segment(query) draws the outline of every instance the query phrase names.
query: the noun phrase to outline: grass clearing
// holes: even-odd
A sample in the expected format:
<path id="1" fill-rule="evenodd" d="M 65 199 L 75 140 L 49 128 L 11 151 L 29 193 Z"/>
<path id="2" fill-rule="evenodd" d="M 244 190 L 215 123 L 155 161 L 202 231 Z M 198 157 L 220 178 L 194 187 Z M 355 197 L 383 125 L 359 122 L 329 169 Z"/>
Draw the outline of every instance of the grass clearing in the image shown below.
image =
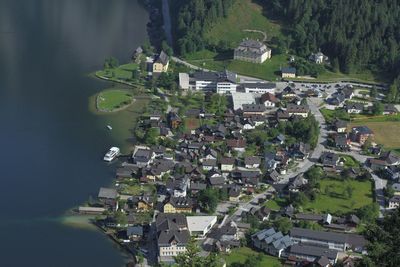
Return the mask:
<path id="1" fill-rule="evenodd" d="M 273 257 L 265 254 L 261 252 L 260 253 L 253 250 L 247 247 L 240 247 L 242 248 L 233 249 L 232 248 L 231 253 L 222 255 L 222 256 L 226 262 L 227 266 L 232 266 L 236 263 L 240 263 L 243 264 L 246 260 L 247 258 L 252 257 L 256 257 L 260 254 L 261 260 L 257 265 L 251 267 L 262 267 L 267 266 L 269 267 L 282 266 L 282 265 L 278 259 L 278 258 Z"/>
<path id="2" fill-rule="evenodd" d="M 123 108 L 130 105 L 132 103 L 133 99 L 133 94 L 129 90 L 121 89 L 112 89 L 110 90 L 106 90 L 102 92 L 100 92 L 97 96 L 97 110 L 105 112 L 109 112 Z"/>
<path id="3" fill-rule="evenodd" d="M 281 209 L 281 208 L 286 206 L 287 205 L 287 201 L 285 199 L 281 198 L 273 198 L 275 199 L 268 200 L 265 204 L 265 206 L 271 209 L 276 211 Z"/>
<path id="4" fill-rule="evenodd" d="M 373 121 L 377 119 L 376 117 L 375 119 L 358 121 L 354 121 L 350 124 L 350 128 L 356 126 L 366 126 L 370 128 L 374 133 L 374 141 L 379 144 L 383 145 L 387 149 L 400 149 L 400 140 L 399 136 L 400 132 L 400 121 Z"/>
<path id="5" fill-rule="evenodd" d="M 330 178 L 325 178 L 320 181 L 320 192 L 315 201 L 309 202 L 303 206 L 303 210 L 314 211 L 317 213 L 324 213 L 349 212 L 369 204 L 373 202 L 372 193 L 372 186 L 370 181 L 342 180 L 338 180 Z M 345 197 L 345 191 L 347 186 L 351 186 L 353 189 L 352 197 L 350 198 Z"/>
<path id="6" fill-rule="evenodd" d="M 139 68 L 138 64 L 134 63 L 127 63 L 129 64 L 124 64 L 112 69 L 108 69 L 102 70 L 96 72 L 96 75 L 110 79 L 115 80 L 122 80 L 124 81 L 131 80 L 133 71 Z"/>
<path id="7" fill-rule="evenodd" d="M 243 30 L 258 30 L 267 33 L 267 40 L 271 40 L 272 37 L 281 35 L 281 28 L 280 24 L 270 20 L 266 17 L 265 18 L 263 7 L 251 0 L 242 0 L 237 2 L 231 8 L 227 17 L 222 19 L 205 32 L 205 39 L 211 44 L 218 44 L 221 40 L 227 43 L 229 47 L 233 48 L 237 46 L 240 41 L 246 38 L 250 38 L 262 40 L 264 37 L 262 33 L 247 32 Z"/>
<path id="8" fill-rule="evenodd" d="M 184 121 L 185 125 L 188 130 L 194 130 L 200 127 L 200 120 L 196 118 L 185 118 Z"/>
<path id="9" fill-rule="evenodd" d="M 360 167 L 360 163 L 351 156 L 347 155 L 339 154 L 339 155 L 341 159 L 344 163 L 344 166 L 348 168 L 356 168 Z"/>

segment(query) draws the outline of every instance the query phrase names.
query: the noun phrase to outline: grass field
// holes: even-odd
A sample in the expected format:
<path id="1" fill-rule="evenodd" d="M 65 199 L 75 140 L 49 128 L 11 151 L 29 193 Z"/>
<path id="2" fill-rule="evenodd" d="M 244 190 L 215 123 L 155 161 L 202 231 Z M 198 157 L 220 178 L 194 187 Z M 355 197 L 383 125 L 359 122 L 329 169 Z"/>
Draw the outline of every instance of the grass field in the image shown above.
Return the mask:
<path id="1" fill-rule="evenodd" d="M 399 139 L 400 131 L 400 121 L 374 121 L 374 119 L 369 120 L 355 121 L 350 124 L 350 127 L 359 126 L 366 126 L 370 128 L 374 133 L 374 142 L 383 145 L 387 149 L 400 149 L 400 137 Z"/>
<path id="2" fill-rule="evenodd" d="M 230 254 L 227 254 L 222 256 L 225 260 L 228 267 L 233 265 L 236 263 L 244 263 L 248 257 L 256 257 L 260 254 L 258 252 L 254 251 L 247 247 L 242 247 L 237 249 L 233 249 Z M 263 266 L 273 267 L 282 266 L 282 265 L 278 259 L 274 257 L 261 253 L 262 257 L 262 258 L 258 265 L 251 267 L 265 267 Z"/>
<path id="3" fill-rule="evenodd" d="M 370 181 L 354 181 L 356 180 L 343 181 L 325 178 L 320 181 L 320 192 L 317 197 L 315 201 L 309 202 L 305 205 L 303 207 L 304 210 L 314 211 L 318 213 L 323 213 L 348 212 L 366 205 L 372 203 L 372 187 Z M 349 184 L 353 189 L 353 193 L 351 199 L 345 197 L 344 193 L 345 189 Z M 328 192 L 326 188 L 330 188 Z"/>
<path id="4" fill-rule="evenodd" d="M 205 33 L 206 40 L 211 44 L 217 44 L 221 41 L 225 41 L 229 47 L 233 48 L 237 46 L 240 41 L 246 38 L 250 38 L 263 40 L 264 36 L 260 33 L 246 32 L 245 29 L 264 31 L 267 35 L 267 40 L 271 40 L 272 37 L 281 35 L 281 26 L 265 17 L 263 13 L 263 7 L 255 3 L 255 1 L 249 0 L 240 0 L 242 1 L 237 1 L 231 9 L 227 17 L 220 20 L 207 31 Z"/>
<path id="5" fill-rule="evenodd" d="M 286 206 L 286 200 L 282 198 L 275 198 L 271 200 L 270 200 L 265 203 L 265 206 L 271 209 L 276 211 L 281 209 L 281 208 Z"/>
<path id="6" fill-rule="evenodd" d="M 123 81 L 131 79 L 133 70 L 138 69 L 138 65 L 134 63 L 131 63 L 127 64 L 121 65 L 116 68 L 104 70 L 96 71 L 96 75 L 104 77 L 115 80 L 123 80 Z"/>
<path id="7" fill-rule="evenodd" d="M 197 129 L 200 125 L 200 123 L 199 119 L 195 118 L 185 118 L 184 121 L 185 125 L 188 130 L 193 130 Z"/>
<path id="8" fill-rule="evenodd" d="M 103 111 L 113 111 L 113 110 L 122 108 L 131 104 L 133 99 L 133 96 L 131 92 L 127 90 L 121 89 L 110 89 L 112 90 L 107 90 L 102 92 L 98 94 L 97 99 L 97 106 L 98 110 Z"/>

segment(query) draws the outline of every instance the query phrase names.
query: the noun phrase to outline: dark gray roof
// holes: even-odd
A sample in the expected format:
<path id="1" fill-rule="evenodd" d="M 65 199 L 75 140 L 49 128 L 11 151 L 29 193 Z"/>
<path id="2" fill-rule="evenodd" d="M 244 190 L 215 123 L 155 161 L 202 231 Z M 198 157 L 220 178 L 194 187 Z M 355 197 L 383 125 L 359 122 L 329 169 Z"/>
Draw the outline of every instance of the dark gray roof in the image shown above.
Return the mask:
<path id="1" fill-rule="evenodd" d="M 243 104 L 242 106 L 243 112 L 262 112 L 266 111 L 266 109 L 265 105 L 259 104 Z"/>
<path id="2" fill-rule="evenodd" d="M 156 61 L 157 62 L 162 64 L 165 65 L 167 64 L 169 60 L 169 56 L 163 51 L 161 51 L 161 52 L 157 58 Z"/>
<path id="3" fill-rule="evenodd" d="M 306 105 L 302 105 L 288 104 L 287 107 L 287 111 L 290 113 L 308 113 L 309 111 L 309 107 Z"/>
<path id="4" fill-rule="evenodd" d="M 276 83 L 263 83 L 257 82 L 255 83 L 242 83 L 241 86 L 243 86 L 245 88 L 249 88 L 253 89 L 257 88 L 268 89 L 272 89 L 276 88 Z"/>
<path id="5" fill-rule="evenodd" d="M 224 157 L 220 159 L 220 164 L 229 165 L 233 165 L 235 163 L 235 159 L 233 158 Z"/>
<path id="6" fill-rule="evenodd" d="M 198 81 L 202 81 L 221 82 L 227 82 L 236 83 L 236 77 L 237 77 L 236 73 L 230 72 L 226 70 L 222 72 L 211 72 L 200 71 L 196 72 L 193 74 L 193 78 Z"/>
<path id="7" fill-rule="evenodd" d="M 205 183 L 197 182 L 191 182 L 190 187 L 191 190 L 202 190 L 206 189 L 207 185 Z"/>
<path id="8" fill-rule="evenodd" d="M 329 259 L 334 260 L 337 258 L 338 252 L 337 250 L 334 250 L 322 247 L 304 245 L 302 244 L 295 244 L 290 247 L 290 254 L 299 255 L 318 257 L 325 256 Z"/>
<path id="9" fill-rule="evenodd" d="M 249 39 L 245 39 L 247 40 L 243 40 L 240 44 L 240 46 L 251 48 L 259 49 L 263 46 L 265 45 L 261 42 L 256 40 Z"/>
<path id="10" fill-rule="evenodd" d="M 104 187 L 100 188 L 98 195 L 99 198 L 114 199 L 116 199 L 118 195 L 117 191 L 115 189 L 107 188 L 102 188 Z"/>
<path id="11" fill-rule="evenodd" d="M 281 69 L 281 72 L 284 73 L 296 74 L 296 68 L 292 67 L 285 67 Z"/>
<path id="12" fill-rule="evenodd" d="M 179 246 L 186 246 L 190 239 L 190 234 L 188 230 L 164 230 L 166 231 L 161 231 L 158 236 L 158 246 L 167 246 L 174 242 Z"/>
<path id="13" fill-rule="evenodd" d="M 260 164 L 261 162 L 261 158 L 257 156 L 248 156 L 250 157 L 245 157 L 245 159 L 244 160 L 246 165 Z"/>
<path id="14" fill-rule="evenodd" d="M 373 133 L 372 130 L 371 130 L 366 126 L 356 126 L 358 127 L 354 127 L 353 126 L 352 131 L 357 133 L 360 134 L 371 134 Z"/>
<path id="15" fill-rule="evenodd" d="M 135 235 L 142 236 L 143 234 L 143 227 L 141 226 L 129 226 L 127 229 L 127 234 L 128 236 Z"/>
<path id="16" fill-rule="evenodd" d="M 185 208 L 192 207 L 192 203 L 193 205 L 191 198 L 187 197 L 171 197 L 169 201 L 167 202 L 170 203 L 173 207 L 178 208 Z"/>
<path id="17" fill-rule="evenodd" d="M 351 103 L 346 105 L 346 110 L 354 109 L 359 110 L 361 110 L 361 112 L 364 108 L 364 104 L 360 103 Z"/>
<path id="18" fill-rule="evenodd" d="M 302 237 L 313 240 L 329 241 L 339 243 L 346 243 L 347 241 L 347 236 L 344 234 L 331 232 L 319 231 L 312 230 L 308 229 L 298 228 L 294 227 L 290 232 L 290 236 L 293 237 L 297 237 L 301 238 Z"/>

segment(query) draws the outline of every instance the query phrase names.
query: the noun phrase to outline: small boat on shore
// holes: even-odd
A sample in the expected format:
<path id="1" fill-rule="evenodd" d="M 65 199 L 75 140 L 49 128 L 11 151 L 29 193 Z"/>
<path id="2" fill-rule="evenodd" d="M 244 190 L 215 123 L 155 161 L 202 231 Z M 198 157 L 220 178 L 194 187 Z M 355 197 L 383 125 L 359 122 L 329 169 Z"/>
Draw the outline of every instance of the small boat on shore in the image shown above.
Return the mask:
<path id="1" fill-rule="evenodd" d="M 111 147 L 110 149 L 105 155 L 103 159 L 104 159 L 104 161 L 110 162 L 116 158 L 120 153 L 120 149 L 117 147 Z"/>
<path id="2" fill-rule="evenodd" d="M 105 126 L 108 128 L 106 129 L 112 130 L 112 127 L 109 125 Z"/>

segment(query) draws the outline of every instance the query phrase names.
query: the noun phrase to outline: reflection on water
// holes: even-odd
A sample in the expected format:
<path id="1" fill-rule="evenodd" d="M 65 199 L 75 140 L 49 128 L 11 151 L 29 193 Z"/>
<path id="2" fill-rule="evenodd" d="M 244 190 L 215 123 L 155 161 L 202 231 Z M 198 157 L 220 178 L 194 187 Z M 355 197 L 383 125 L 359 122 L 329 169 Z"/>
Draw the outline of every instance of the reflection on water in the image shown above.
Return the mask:
<path id="1" fill-rule="evenodd" d="M 120 266 L 123 262 L 120 252 L 98 231 L 88 231 L 79 227 L 70 227 L 69 224 L 84 225 L 75 218 L 63 218 L 65 211 L 87 200 L 89 196 L 96 197 L 99 186 L 106 186 L 112 182 L 114 166 L 109 167 L 100 160 L 103 154 L 115 141 L 104 129 L 105 122 L 103 117 L 92 114 L 88 109 L 88 97 L 110 85 L 87 77 L 87 73 L 101 68 L 105 57 L 116 56 L 121 62 L 128 60 L 131 53 L 146 37 L 147 12 L 133 0 L 0 0 L 0 145 L 2 149 L 0 156 L 0 178 L 2 182 L 0 188 L 0 236 L 1 266 Z"/>

